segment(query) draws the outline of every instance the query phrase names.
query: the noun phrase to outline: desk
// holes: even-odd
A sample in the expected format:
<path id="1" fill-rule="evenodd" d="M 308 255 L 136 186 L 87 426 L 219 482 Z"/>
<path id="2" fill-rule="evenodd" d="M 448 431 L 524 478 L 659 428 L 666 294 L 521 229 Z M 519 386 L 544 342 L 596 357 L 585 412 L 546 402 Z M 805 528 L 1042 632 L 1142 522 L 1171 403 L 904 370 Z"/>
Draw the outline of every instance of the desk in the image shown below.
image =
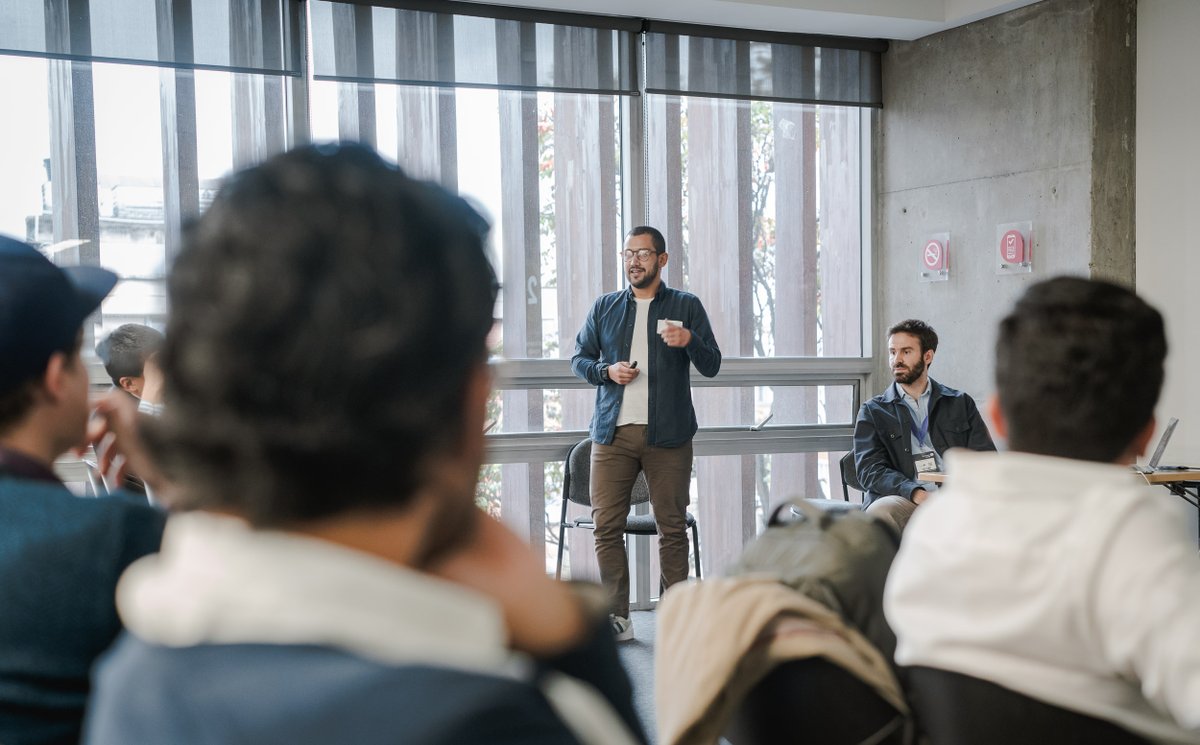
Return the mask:
<path id="1" fill-rule="evenodd" d="M 1190 470 L 1175 470 L 1157 471 L 1150 473 L 1138 473 L 1145 479 L 1146 483 L 1164 486 L 1172 493 L 1198 509 L 1198 520 L 1200 520 L 1200 470 L 1192 469 Z M 1198 535 L 1198 544 L 1200 544 L 1200 535 Z"/>
<path id="2" fill-rule="evenodd" d="M 1142 477 L 1147 484 L 1164 486 L 1172 493 L 1196 508 L 1200 518 L 1200 469 L 1190 469 L 1188 470 L 1169 470 L 1146 473 L 1134 472 Z M 942 484 L 947 482 L 947 475 L 943 472 L 925 472 L 916 474 L 918 481 Z M 1198 544 L 1200 544 L 1200 535 L 1198 535 Z"/>
<path id="3" fill-rule="evenodd" d="M 1170 485 L 1189 482 L 1194 483 L 1200 483 L 1200 470 L 1167 470 L 1165 471 L 1157 471 L 1150 473 L 1140 473 L 1148 484 L 1166 485 L 1170 489 Z"/>

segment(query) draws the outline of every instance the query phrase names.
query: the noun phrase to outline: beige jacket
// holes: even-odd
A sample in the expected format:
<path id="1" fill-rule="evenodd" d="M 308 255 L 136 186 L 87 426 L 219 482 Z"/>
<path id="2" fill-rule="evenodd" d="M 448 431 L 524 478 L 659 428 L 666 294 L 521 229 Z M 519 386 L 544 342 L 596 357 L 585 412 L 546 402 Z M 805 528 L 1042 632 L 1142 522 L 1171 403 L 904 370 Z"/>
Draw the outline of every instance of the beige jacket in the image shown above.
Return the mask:
<path id="1" fill-rule="evenodd" d="M 696 745 L 716 743 L 745 694 L 778 663 L 820 655 L 849 671 L 876 690 L 882 698 L 907 716 L 909 710 L 893 673 L 883 656 L 859 633 L 845 624 L 834 612 L 769 577 L 751 575 L 674 585 L 660 603 L 656 638 L 655 691 L 659 744 L 664 745 Z"/>

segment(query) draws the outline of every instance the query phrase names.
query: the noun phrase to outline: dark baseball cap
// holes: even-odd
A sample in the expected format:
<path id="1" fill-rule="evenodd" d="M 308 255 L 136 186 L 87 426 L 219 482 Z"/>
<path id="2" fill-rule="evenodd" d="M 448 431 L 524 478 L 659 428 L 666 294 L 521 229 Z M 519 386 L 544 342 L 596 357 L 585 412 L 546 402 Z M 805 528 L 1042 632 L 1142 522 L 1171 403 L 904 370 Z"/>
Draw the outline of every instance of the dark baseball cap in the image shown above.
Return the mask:
<path id="1" fill-rule="evenodd" d="M 70 350 L 84 321 L 100 304 L 117 282 L 116 274 L 98 267 L 58 267 L 29 244 L 0 235 L 0 393 L 6 393 L 18 385 L 42 373 L 53 352 Z"/>

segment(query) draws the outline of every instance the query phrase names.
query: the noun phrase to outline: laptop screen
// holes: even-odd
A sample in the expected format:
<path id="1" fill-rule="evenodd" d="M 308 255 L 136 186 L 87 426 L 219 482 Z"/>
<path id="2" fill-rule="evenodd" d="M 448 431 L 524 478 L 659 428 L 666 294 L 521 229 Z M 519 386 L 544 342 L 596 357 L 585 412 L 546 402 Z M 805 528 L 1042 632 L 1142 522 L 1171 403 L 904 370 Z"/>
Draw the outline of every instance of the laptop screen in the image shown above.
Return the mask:
<path id="1" fill-rule="evenodd" d="M 1168 443 L 1178 422 L 1177 418 L 1172 417 L 1169 421 L 1148 464 L 1149 468 L 1153 469 L 1157 468 L 1164 453 Z"/>

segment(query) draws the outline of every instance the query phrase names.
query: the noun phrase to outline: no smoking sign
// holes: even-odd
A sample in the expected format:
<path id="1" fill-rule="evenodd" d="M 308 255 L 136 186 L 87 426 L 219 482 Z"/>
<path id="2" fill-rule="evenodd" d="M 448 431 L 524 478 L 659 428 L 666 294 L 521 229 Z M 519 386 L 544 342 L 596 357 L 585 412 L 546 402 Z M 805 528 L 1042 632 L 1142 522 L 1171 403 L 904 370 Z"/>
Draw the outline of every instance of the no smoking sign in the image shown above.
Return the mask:
<path id="1" fill-rule="evenodd" d="M 943 268 L 944 260 L 944 252 L 942 244 L 936 240 L 931 240 L 926 243 L 923 253 L 923 261 L 926 268 L 930 270 L 939 270 Z"/>
<path id="2" fill-rule="evenodd" d="M 949 279 L 948 263 L 949 233 L 930 234 L 921 244 L 920 255 L 921 264 L 919 273 L 921 281 L 928 282 L 945 281 Z"/>

